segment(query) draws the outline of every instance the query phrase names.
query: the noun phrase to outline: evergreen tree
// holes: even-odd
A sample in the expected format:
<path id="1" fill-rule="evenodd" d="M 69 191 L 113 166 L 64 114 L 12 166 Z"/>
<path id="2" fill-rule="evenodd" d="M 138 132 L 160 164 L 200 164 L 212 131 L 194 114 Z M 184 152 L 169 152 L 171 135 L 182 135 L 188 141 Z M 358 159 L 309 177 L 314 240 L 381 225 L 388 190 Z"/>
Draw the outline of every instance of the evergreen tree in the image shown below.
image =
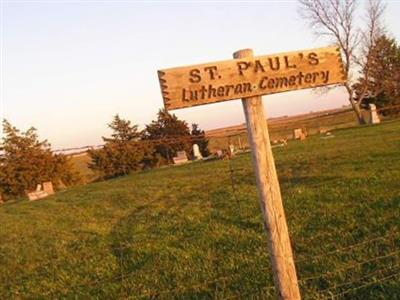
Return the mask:
<path id="1" fill-rule="evenodd" d="M 114 132 L 111 134 L 111 138 L 102 137 L 104 142 L 115 143 L 124 143 L 141 139 L 142 133 L 138 129 L 138 125 L 131 125 L 131 121 L 122 119 L 118 114 L 114 116 L 112 122 L 107 126 Z"/>
<path id="2" fill-rule="evenodd" d="M 188 155 L 191 151 L 191 147 L 192 143 L 190 139 L 191 136 L 188 124 L 184 121 L 179 119 L 175 114 L 170 114 L 166 109 L 160 109 L 157 115 L 157 120 L 153 120 L 149 125 L 146 125 L 145 133 L 144 135 L 146 140 L 156 140 L 155 147 L 156 153 L 160 155 L 163 160 L 161 163 L 171 163 L 176 155 L 177 151 L 185 150 Z"/>
<path id="3" fill-rule="evenodd" d="M 370 63 L 368 72 L 368 76 L 363 75 L 355 85 L 357 95 L 358 94 L 364 93 L 368 95 L 367 103 L 373 103 L 377 105 L 377 107 L 400 104 L 400 48 L 394 39 L 390 39 L 384 35 L 378 38 L 370 53 Z M 366 69 L 362 71 L 366 74 Z"/>
<path id="4" fill-rule="evenodd" d="M 105 144 L 102 149 L 90 150 L 88 152 L 92 160 L 88 167 L 93 170 L 98 171 L 101 178 L 110 178 L 118 176 L 126 175 L 133 171 L 137 171 L 154 164 L 153 149 L 150 143 L 144 143 L 140 141 L 142 134 L 138 129 L 138 125 L 131 125 L 131 122 L 123 119 L 116 115 L 108 126 L 112 129 L 113 132 L 110 138 L 103 137 Z"/>
<path id="5" fill-rule="evenodd" d="M 65 155 L 52 153 L 49 143 L 45 140 L 39 141 L 36 129 L 32 127 L 26 131 L 22 132 L 10 124 L 7 120 L 3 120 L 3 130 L 4 136 L 2 142 L 2 153 L 0 157 L 0 183 L 1 191 L 7 195 L 14 196 L 21 196 L 28 190 L 32 190 L 36 188 L 37 184 L 47 181 L 51 181 L 56 184 L 61 180 L 64 184 L 71 184 L 76 183 L 79 179 L 78 174 L 72 171 L 71 164 Z"/>

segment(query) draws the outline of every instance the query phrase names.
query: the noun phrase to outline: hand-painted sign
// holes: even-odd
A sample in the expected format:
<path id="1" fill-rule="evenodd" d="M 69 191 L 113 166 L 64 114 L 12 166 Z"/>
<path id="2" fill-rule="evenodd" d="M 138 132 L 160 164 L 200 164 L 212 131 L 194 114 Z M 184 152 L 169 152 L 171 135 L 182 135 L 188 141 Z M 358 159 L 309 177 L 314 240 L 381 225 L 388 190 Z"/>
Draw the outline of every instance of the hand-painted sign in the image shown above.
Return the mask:
<path id="1" fill-rule="evenodd" d="M 164 102 L 166 108 L 171 110 L 229 100 L 296 90 L 343 83 L 345 78 L 340 52 L 337 47 L 321 48 L 287 53 L 229 60 L 190 66 L 159 70 L 158 74 Z"/>

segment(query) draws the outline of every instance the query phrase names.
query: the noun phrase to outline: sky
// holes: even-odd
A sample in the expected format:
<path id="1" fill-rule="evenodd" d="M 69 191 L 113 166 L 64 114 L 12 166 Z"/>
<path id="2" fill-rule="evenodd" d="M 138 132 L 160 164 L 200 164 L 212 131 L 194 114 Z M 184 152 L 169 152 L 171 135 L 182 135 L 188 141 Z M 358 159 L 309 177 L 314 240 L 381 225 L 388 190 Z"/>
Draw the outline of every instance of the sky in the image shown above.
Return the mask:
<path id="1" fill-rule="evenodd" d="M 102 137 L 110 134 L 107 125 L 115 114 L 130 120 L 141 128 L 155 118 L 158 111 L 163 105 L 157 74 L 159 69 L 230 59 L 235 51 L 246 48 L 253 48 L 255 55 L 262 55 L 307 49 L 329 45 L 332 41 L 316 38 L 303 19 L 298 15 L 298 1 L 134 1 L 75 1 L 55 0 L 38 1 L 0 0 L 1 17 L 1 116 L 23 131 L 34 125 L 42 139 L 48 139 L 54 149 L 102 144 Z M 348 104 L 345 93 L 340 88 L 328 94 L 320 94 L 307 90 L 264 96 L 263 101 L 268 117 L 288 115 L 339 107 Z M 173 111 L 179 117 L 190 123 L 197 123 L 204 130 L 244 123 L 241 101 L 235 100 Z M 384 20 L 389 34 L 400 41 L 400 1 L 388 1 Z"/>

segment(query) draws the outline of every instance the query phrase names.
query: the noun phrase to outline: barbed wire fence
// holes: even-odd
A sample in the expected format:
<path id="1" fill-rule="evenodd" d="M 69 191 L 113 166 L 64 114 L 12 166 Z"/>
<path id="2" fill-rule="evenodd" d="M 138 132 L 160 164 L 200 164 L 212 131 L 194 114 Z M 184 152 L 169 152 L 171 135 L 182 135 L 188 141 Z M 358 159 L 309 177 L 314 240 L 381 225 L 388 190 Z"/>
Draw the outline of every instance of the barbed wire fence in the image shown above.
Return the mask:
<path id="1" fill-rule="evenodd" d="M 313 297 L 316 299 L 334 299 L 338 296 L 347 294 L 375 284 L 376 285 L 383 283 L 400 276 L 400 250 L 396 243 L 400 242 L 400 232 L 391 232 L 386 235 L 365 240 L 355 244 L 329 252 L 322 253 L 313 257 L 302 257 L 294 259 L 297 265 L 305 261 L 310 262 L 328 258 L 334 255 L 348 256 L 355 253 L 368 244 L 389 245 L 386 249 L 386 253 L 382 255 L 354 262 L 353 261 L 344 263 L 333 271 L 307 277 L 299 276 L 299 283 L 302 289 L 308 286 L 314 281 L 318 281 L 335 276 L 335 275 L 352 274 L 351 271 L 358 271 L 370 268 L 369 272 L 364 272 L 357 278 L 337 284 L 336 282 L 331 286 L 321 290 L 316 291 Z M 139 299 L 157 299 L 160 297 L 168 297 L 165 299 L 173 299 L 181 293 L 193 292 L 218 288 L 218 285 L 240 278 L 243 274 L 238 273 L 219 277 L 195 285 L 187 286 L 184 285 L 164 290 L 159 290 L 155 289 L 144 293 L 136 292 L 134 296 Z M 122 272 L 123 268 L 120 268 L 121 272 L 119 275 L 114 277 L 100 278 L 96 280 L 86 281 L 74 286 L 68 286 L 68 291 L 78 297 L 85 293 L 79 289 L 89 287 L 93 289 L 100 288 L 105 285 L 115 283 L 136 275 L 136 270 L 126 273 Z M 273 296 L 276 288 L 271 284 L 270 286 L 264 286 L 258 290 L 238 294 L 220 299 L 244 299 L 243 297 L 251 295 L 266 295 Z M 57 280 L 57 274 L 53 272 L 45 270 L 48 267 L 52 267 L 53 271 L 57 269 L 56 261 L 50 261 L 45 265 L 41 265 L 31 273 L 35 276 L 43 276 Z M 142 246 L 137 243 L 121 245 L 119 248 L 109 248 L 110 252 L 118 251 L 119 253 L 123 253 L 121 250 Z M 103 257 L 86 252 L 86 256 L 79 255 L 81 260 L 89 260 L 94 257 L 101 261 Z M 42 296 L 59 296 L 59 291 L 53 291 L 49 290 Z M 120 255 L 118 263 L 123 264 L 124 255 Z M 270 268 L 266 267 L 260 269 L 261 271 L 270 272 Z M 110 255 L 107 251 L 104 256 Z"/>
<path id="2" fill-rule="evenodd" d="M 357 259 L 346 260 L 333 270 L 307 276 L 299 272 L 299 283 L 302 290 L 308 293 L 307 298 L 314 299 L 335 299 L 354 294 L 363 289 L 373 286 L 377 286 L 400 280 L 400 231 L 392 228 L 385 234 L 369 235 L 355 243 L 340 247 L 333 243 L 324 245 L 327 250 L 311 255 L 303 255 L 295 258 L 296 265 L 309 264 L 323 261 L 331 257 L 348 257 L 352 255 Z M 104 253 L 99 254 L 88 251 L 84 244 L 80 245 L 85 254 L 79 254 L 79 260 L 101 261 L 113 253 L 118 253 L 119 274 L 112 277 L 108 276 L 89 280 L 84 280 L 78 285 L 69 286 L 67 290 L 76 296 L 89 297 L 83 290 L 88 287 L 92 289 L 100 289 L 105 286 L 119 282 L 121 290 L 125 287 L 125 282 L 137 275 L 135 270 L 127 272 L 124 267 L 124 250 L 140 247 L 147 244 L 146 240 L 134 243 L 124 242 L 119 239 L 119 246 L 106 245 Z M 228 179 L 230 183 L 231 194 L 234 201 L 238 218 L 245 218 L 241 211 L 241 202 L 238 183 L 240 177 L 236 177 L 239 168 L 235 165 L 235 155 L 249 151 L 245 128 L 215 139 L 221 139 L 214 145 L 215 149 L 219 148 L 225 150 L 221 158 L 226 159 Z M 187 285 L 183 284 L 159 291 L 156 287 L 150 291 L 135 291 L 133 296 L 137 299 L 174 299 L 188 293 L 195 293 L 201 291 L 209 291 L 211 295 L 216 295 L 219 290 L 223 290 L 227 283 L 241 279 L 242 274 L 236 273 L 221 276 L 193 285 Z M 276 293 L 275 287 L 271 283 L 255 290 L 245 291 L 232 295 L 219 297 L 218 299 L 268 299 L 273 297 Z M 41 264 L 35 267 L 28 276 L 36 276 L 50 278 L 60 285 L 60 277 L 54 270 L 62 267 L 62 262 L 56 258 L 52 258 L 45 264 Z M 186 137 L 175 137 L 156 140 L 149 140 L 137 141 L 137 145 L 173 145 L 179 143 L 187 143 L 192 144 L 208 136 L 188 136 Z M 377 110 L 383 117 L 389 120 L 400 116 L 400 104 L 399 106 Z M 57 153 L 69 152 L 80 153 L 86 153 L 88 149 L 100 149 L 102 145 L 75 148 L 61 149 L 56 150 Z M 368 256 L 360 260 L 357 255 L 372 245 L 381 250 L 380 255 Z M 334 232 L 350 240 L 358 240 L 347 230 Z M 42 296 L 52 298 L 60 296 L 60 290 L 49 290 Z M 284 147 L 287 139 L 283 137 L 274 144 L 278 147 Z M 329 238 L 330 232 L 325 235 L 320 235 L 314 239 L 322 241 Z M 341 123 L 341 116 L 337 115 L 339 127 L 345 123 Z M 259 270 L 270 272 L 269 266 Z M 391 221 L 395 222 L 397 217 L 395 215 Z M 292 131 L 294 128 L 287 128 L 286 131 Z M 392 147 L 389 141 L 383 141 Z M 10 276 L 17 273 L 17 268 Z M 55 235 L 62 232 L 53 231 Z M 232 145 L 237 151 L 231 150 Z M 18 280 L 29 279 L 22 277 Z M 321 285 L 326 287 L 320 289 Z M 378 233 L 379 228 L 375 228 Z"/>

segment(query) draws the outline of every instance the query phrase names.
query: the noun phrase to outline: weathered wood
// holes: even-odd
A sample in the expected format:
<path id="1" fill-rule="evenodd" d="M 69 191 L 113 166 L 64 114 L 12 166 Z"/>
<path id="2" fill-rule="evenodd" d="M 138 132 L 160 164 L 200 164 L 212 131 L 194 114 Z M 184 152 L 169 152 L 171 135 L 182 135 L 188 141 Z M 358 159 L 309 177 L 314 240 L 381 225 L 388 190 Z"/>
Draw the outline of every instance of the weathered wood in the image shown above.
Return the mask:
<path id="1" fill-rule="evenodd" d="M 253 162 L 256 176 L 259 196 L 259 200 L 264 221 L 264 225 L 268 236 L 268 243 L 271 256 L 275 285 L 278 289 L 280 299 L 288 299 L 292 300 L 301 299 L 300 295 L 290 241 L 284 210 L 282 202 L 281 194 L 269 137 L 266 118 L 262 102 L 261 96 L 256 96 L 242 99 L 242 102 L 245 114 L 250 145 L 251 145 Z M 246 49 L 234 53 L 234 58 L 242 60 L 253 55 L 252 50 Z"/>
<path id="2" fill-rule="evenodd" d="M 245 57 L 235 60 L 231 60 L 160 70 L 158 74 L 165 107 L 170 110 L 229 100 L 269 94 L 341 83 L 345 81 L 345 77 L 339 47 L 326 47 L 316 49 L 256 57 Z"/>

